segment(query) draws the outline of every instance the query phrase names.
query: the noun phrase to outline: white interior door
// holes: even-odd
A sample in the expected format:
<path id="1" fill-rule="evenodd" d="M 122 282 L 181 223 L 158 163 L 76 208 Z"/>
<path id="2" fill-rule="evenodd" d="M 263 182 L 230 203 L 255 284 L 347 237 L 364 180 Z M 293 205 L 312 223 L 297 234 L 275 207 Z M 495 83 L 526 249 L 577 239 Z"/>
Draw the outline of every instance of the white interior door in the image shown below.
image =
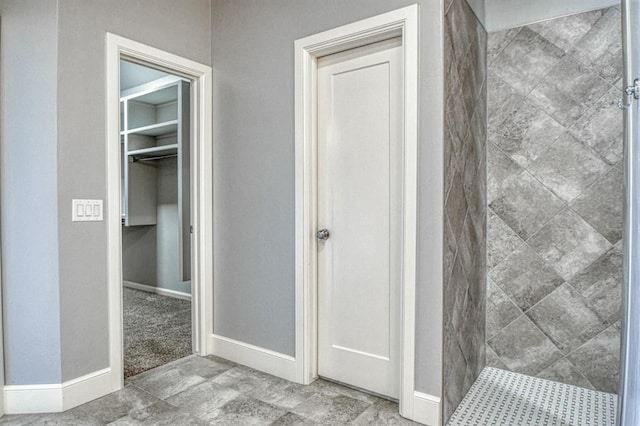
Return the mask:
<path id="1" fill-rule="evenodd" d="M 321 58 L 318 62 L 318 226 L 329 231 L 328 239 L 318 239 L 318 372 L 321 376 L 398 399 L 400 380 L 401 225 L 402 185 L 402 57 L 401 38 L 396 38 Z"/>

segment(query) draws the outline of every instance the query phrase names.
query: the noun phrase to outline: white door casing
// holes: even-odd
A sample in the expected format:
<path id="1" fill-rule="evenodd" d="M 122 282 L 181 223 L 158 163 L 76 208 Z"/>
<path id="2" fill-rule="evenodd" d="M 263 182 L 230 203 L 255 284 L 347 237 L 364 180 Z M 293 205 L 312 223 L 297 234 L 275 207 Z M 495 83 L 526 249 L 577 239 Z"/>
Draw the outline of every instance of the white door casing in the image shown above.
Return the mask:
<path id="1" fill-rule="evenodd" d="M 106 39 L 106 80 L 107 102 L 106 148 L 107 158 L 107 203 L 106 218 L 108 230 L 109 329 L 111 392 L 123 388 L 122 306 L 122 273 L 121 218 L 120 149 L 119 62 L 123 59 L 160 69 L 169 73 L 187 78 L 191 81 L 191 189 L 192 257 L 192 310 L 194 330 L 194 351 L 202 356 L 210 353 L 209 343 L 213 324 L 213 236 L 212 121 L 212 68 L 193 61 L 107 32 Z"/>
<path id="2" fill-rule="evenodd" d="M 402 37 L 403 93 L 404 113 L 403 124 L 402 196 L 401 315 L 401 353 L 399 402 L 401 415 L 429 424 L 439 424 L 440 412 L 440 398 L 415 391 L 415 298 L 417 243 L 417 221 L 418 111 L 418 4 L 409 6 L 296 40 L 295 47 L 295 218 L 295 254 L 295 310 L 296 333 L 295 363 L 297 382 L 308 384 L 317 378 L 317 246 L 315 233 L 318 229 L 317 211 L 317 61 L 321 57 L 398 36 Z M 438 3 L 420 5 L 432 16 L 436 29 L 441 15 Z M 433 135 L 435 142 L 440 141 L 439 127 L 435 125 Z M 435 52 L 440 49 L 437 37 L 433 40 Z M 437 88 L 439 79 L 427 86 Z M 440 110 L 440 106 L 426 110 Z M 439 92 L 433 91 L 437 100 Z"/>
<path id="3" fill-rule="evenodd" d="M 318 59 L 318 228 L 329 228 L 330 238 L 318 241 L 318 375 L 394 398 L 398 398 L 400 383 L 400 329 L 402 198 L 402 40 L 398 37 Z"/>

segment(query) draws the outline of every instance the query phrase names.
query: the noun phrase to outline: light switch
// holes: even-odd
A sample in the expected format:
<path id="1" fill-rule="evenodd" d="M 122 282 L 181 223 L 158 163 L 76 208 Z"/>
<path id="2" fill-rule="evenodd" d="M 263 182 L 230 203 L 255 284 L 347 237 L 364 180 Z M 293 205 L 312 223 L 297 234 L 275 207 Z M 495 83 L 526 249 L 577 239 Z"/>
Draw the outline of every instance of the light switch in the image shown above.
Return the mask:
<path id="1" fill-rule="evenodd" d="M 72 217 L 72 221 L 103 221 L 103 200 L 76 199 L 72 199 L 72 209 L 73 213 Z"/>

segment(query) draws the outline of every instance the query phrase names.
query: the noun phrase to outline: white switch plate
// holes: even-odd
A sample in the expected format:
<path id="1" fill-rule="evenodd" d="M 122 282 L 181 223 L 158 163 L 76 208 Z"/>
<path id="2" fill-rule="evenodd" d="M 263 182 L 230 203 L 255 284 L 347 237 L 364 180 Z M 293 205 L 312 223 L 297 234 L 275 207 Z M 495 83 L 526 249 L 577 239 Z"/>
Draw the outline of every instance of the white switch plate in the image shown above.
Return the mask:
<path id="1" fill-rule="evenodd" d="M 76 199 L 72 199 L 72 221 L 103 221 L 103 200 Z"/>

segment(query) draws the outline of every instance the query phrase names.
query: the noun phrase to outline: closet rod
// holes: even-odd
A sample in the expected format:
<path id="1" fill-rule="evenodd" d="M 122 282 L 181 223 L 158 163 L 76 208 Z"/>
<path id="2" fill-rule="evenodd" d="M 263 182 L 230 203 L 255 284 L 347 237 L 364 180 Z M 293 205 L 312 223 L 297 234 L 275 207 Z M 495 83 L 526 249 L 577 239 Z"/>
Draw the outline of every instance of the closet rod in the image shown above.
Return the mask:
<path id="1" fill-rule="evenodd" d="M 169 158 L 176 157 L 177 157 L 177 153 L 173 153 L 175 154 L 170 154 L 159 156 L 150 157 L 136 158 L 135 156 L 131 157 L 133 158 L 133 162 L 137 162 L 152 161 Z"/>

